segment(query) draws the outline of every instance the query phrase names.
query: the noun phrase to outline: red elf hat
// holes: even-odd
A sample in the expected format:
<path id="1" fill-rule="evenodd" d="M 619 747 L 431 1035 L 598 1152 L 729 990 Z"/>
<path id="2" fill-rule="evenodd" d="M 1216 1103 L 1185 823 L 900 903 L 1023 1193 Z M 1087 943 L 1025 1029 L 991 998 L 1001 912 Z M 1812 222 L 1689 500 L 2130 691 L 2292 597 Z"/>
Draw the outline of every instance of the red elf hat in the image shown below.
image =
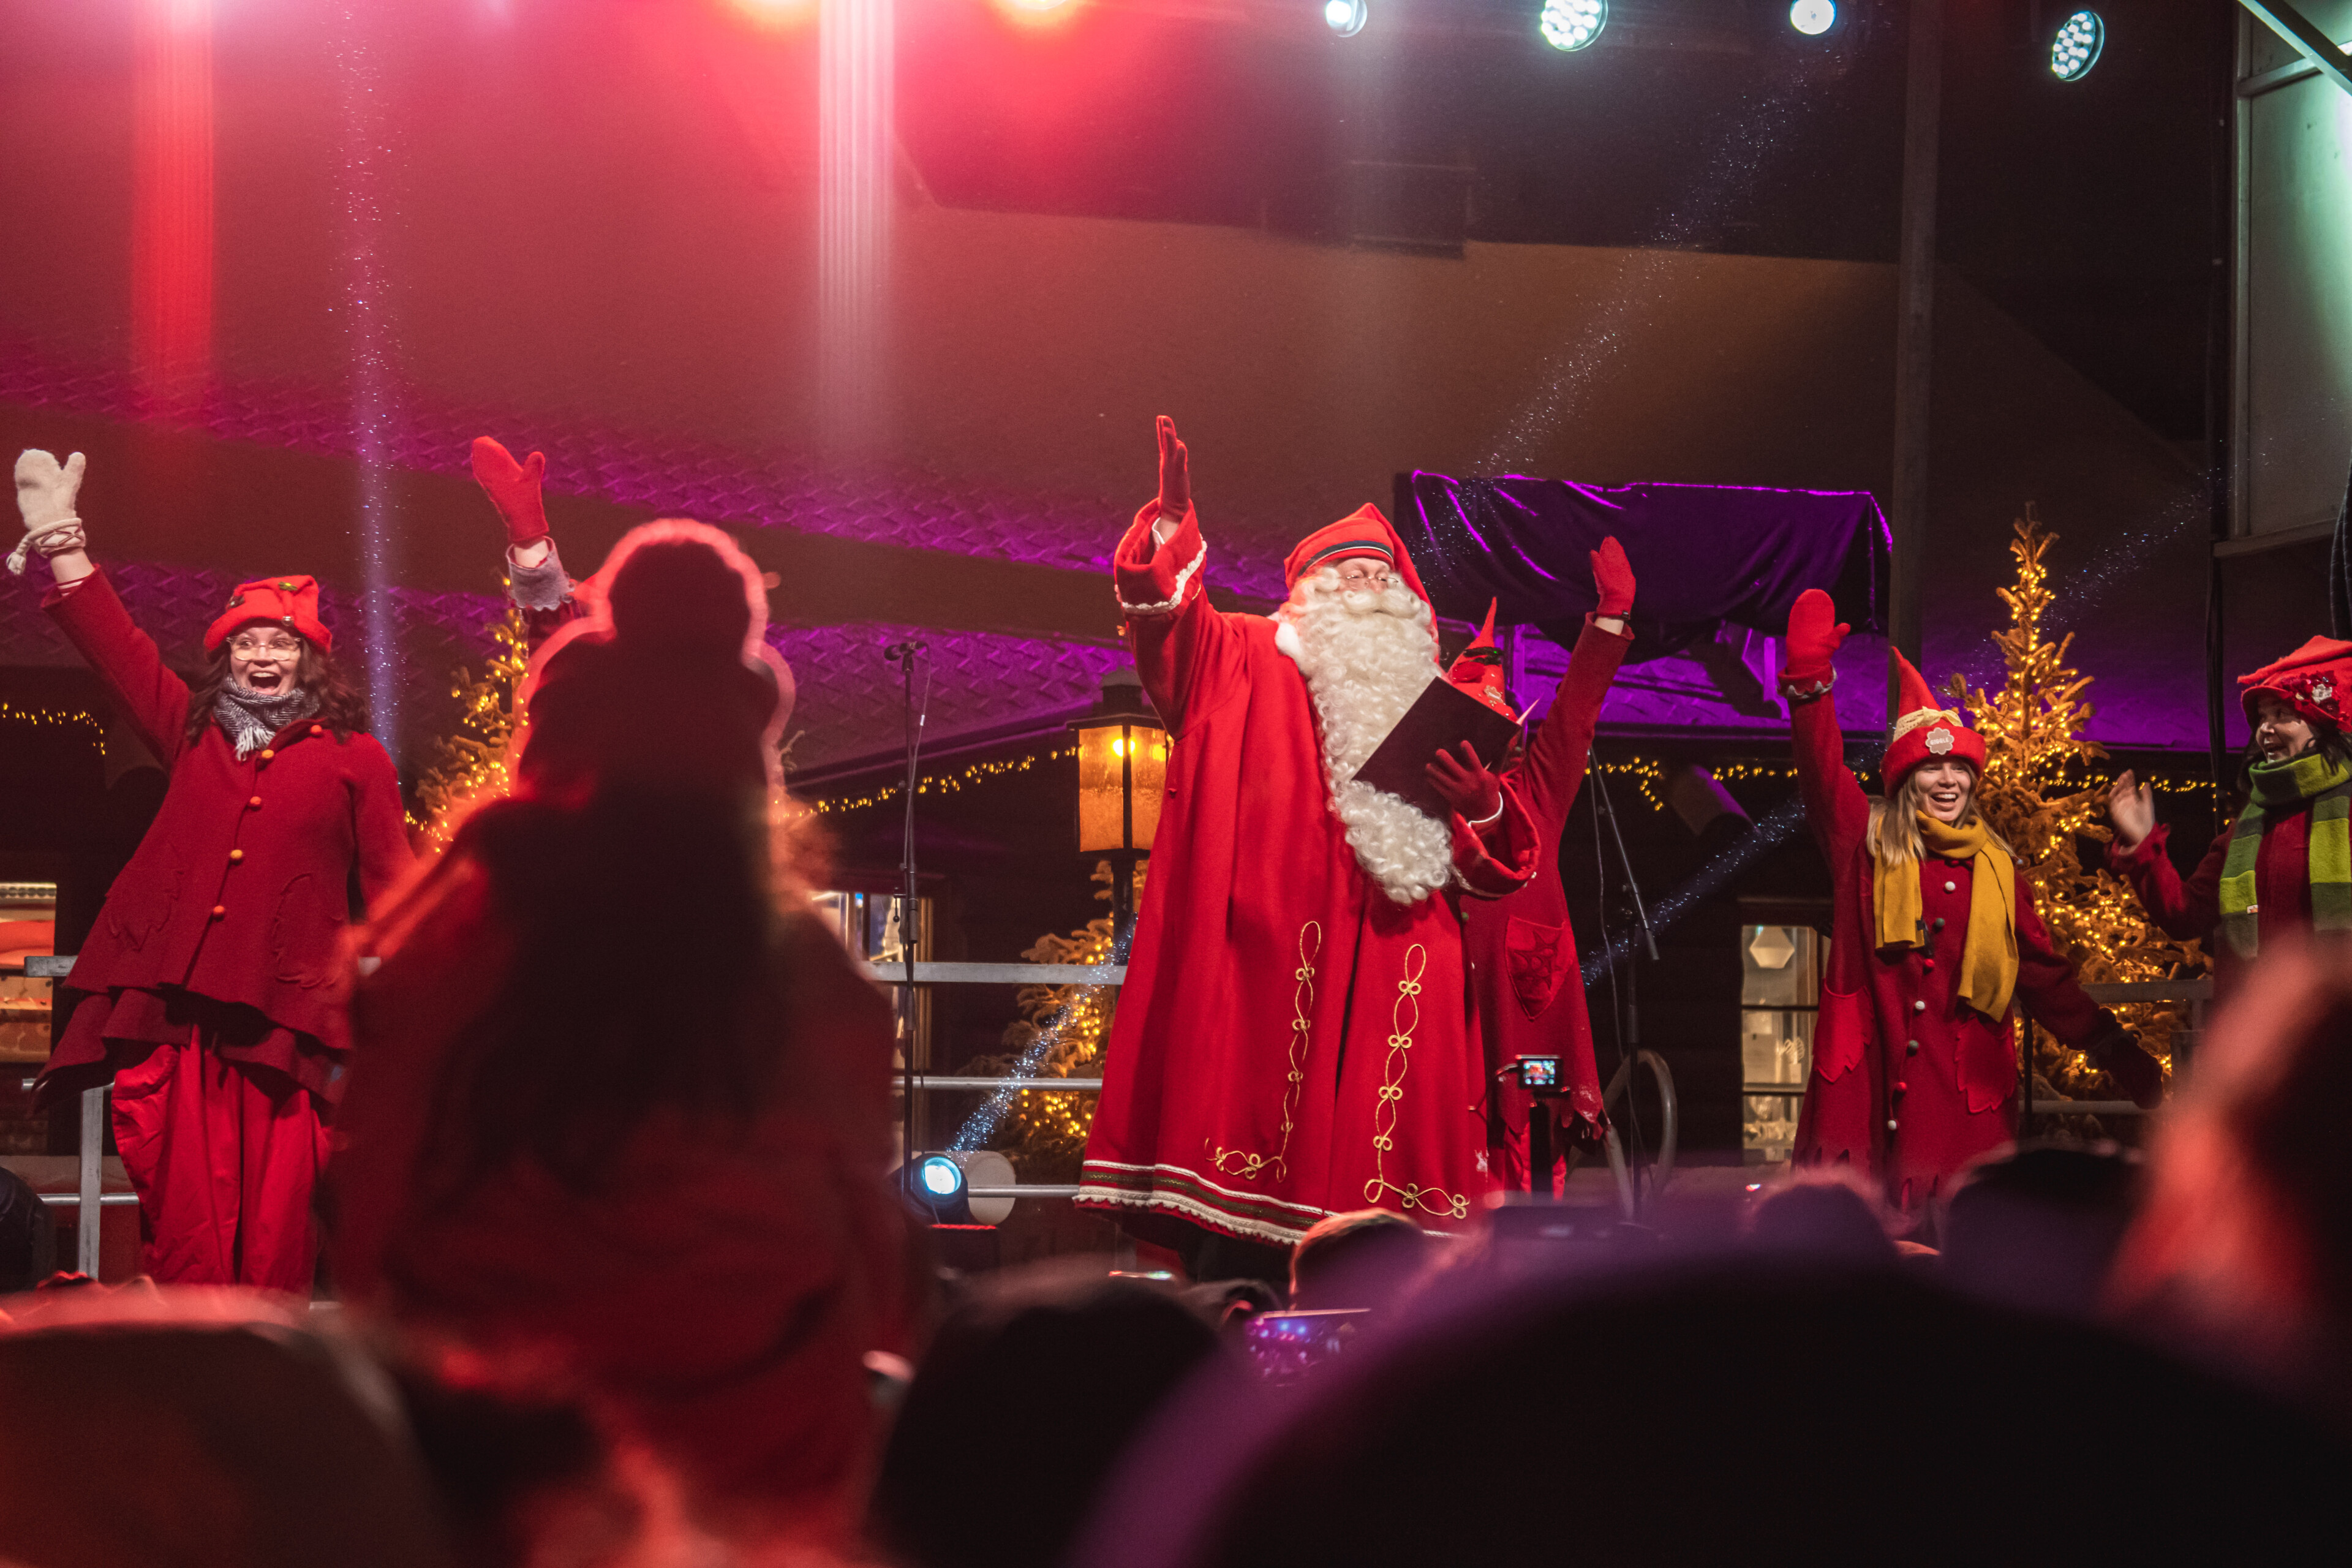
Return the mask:
<path id="1" fill-rule="evenodd" d="M 1980 775 L 1987 757 L 1982 738 L 1964 724 L 1958 710 L 1947 708 L 1937 699 L 1921 675 L 1899 651 L 1890 650 L 1898 666 L 1898 694 L 1893 735 L 1881 768 L 1885 792 L 1890 796 L 1914 770 L 1932 760 L 1965 761 Z"/>
<path id="2" fill-rule="evenodd" d="M 1448 670 L 1447 680 L 1516 722 L 1518 716 L 1506 692 L 1503 654 L 1492 638 L 1496 605 L 1491 599 L 1484 625 L 1475 639 L 1463 649 Z"/>
<path id="3" fill-rule="evenodd" d="M 2339 730 L 2346 726 L 2341 709 L 2347 680 L 2352 680 L 2352 642 L 2314 636 L 2294 653 L 2240 679 L 2242 708 L 2250 725 L 2257 722 L 2257 695 L 2267 692 L 2290 705 L 2306 719 L 2321 721 Z"/>
<path id="4" fill-rule="evenodd" d="M 204 647 L 207 654 L 215 652 L 236 630 L 252 623 L 268 623 L 296 632 L 325 652 L 331 650 L 331 636 L 318 617 L 319 589 L 314 578 L 308 575 L 290 575 L 242 583 L 229 598 L 226 608 L 205 633 Z"/>
<path id="5" fill-rule="evenodd" d="M 1291 551 L 1285 563 L 1286 589 L 1292 588 L 1307 574 L 1348 559 L 1370 558 L 1384 561 L 1416 598 L 1428 604 L 1428 596 L 1400 536 L 1376 507 L 1367 504 L 1348 517 L 1309 534 Z"/>

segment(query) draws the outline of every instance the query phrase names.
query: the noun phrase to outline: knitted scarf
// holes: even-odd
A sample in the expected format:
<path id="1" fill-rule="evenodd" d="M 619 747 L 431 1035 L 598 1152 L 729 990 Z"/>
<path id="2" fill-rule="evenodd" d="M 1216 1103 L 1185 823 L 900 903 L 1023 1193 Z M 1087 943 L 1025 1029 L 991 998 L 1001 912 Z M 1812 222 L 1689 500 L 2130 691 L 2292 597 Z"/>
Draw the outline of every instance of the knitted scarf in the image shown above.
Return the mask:
<path id="1" fill-rule="evenodd" d="M 2252 787 L 2248 805 L 2235 825 L 2225 857 L 2219 894 L 2224 936 L 2240 957 L 2252 958 L 2258 950 L 2257 861 L 2262 839 L 2277 815 L 2309 802 L 2308 852 L 2309 891 L 2315 928 L 2323 931 L 2352 929 L 2352 768 L 2315 751 L 2278 763 L 2256 763 L 2250 770 Z"/>
<path id="2" fill-rule="evenodd" d="M 1995 842 L 1980 816 L 1965 826 L 1953 826 L 1919 813 L 1916 821 L 1928 854 L 1972 862 L 1971 899 L 1960 970 L 1959 998 L 1996 1022 L 2007 1016 L 2019 969 L 2015 918 L 2015 873 L 2011 856 Z M 1927 873 L 1926 861 L 1889 863 L 1874 857 L 1874 891 L 1877 922 L 1877 945 L 1882 949 L 1926 946 L 1922 879 Z"/>
<path id="3" fill-rule="evenodd" d="M 279 694 L 264 693 L 245 687 L 232 676 L 224 681 L 215 697 L 214 714 L 235 749 L 239 760 L 268 744 L 283 728 L 314 713 L 320 705 L 316 694 L 298 688 Z"/>

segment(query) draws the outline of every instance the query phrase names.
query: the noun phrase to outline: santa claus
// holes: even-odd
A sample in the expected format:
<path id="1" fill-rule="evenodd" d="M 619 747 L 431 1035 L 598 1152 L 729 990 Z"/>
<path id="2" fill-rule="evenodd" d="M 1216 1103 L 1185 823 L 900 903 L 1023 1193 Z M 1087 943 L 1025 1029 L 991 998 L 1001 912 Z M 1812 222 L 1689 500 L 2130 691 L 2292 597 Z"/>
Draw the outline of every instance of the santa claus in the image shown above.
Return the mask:
<path id="1" fill-rule="evenodd" d="M 1137 516 L 1116 552 L 1115 582 L 1142 682 L 1173 737 L 1154 859 L 1106 1061 L 1104 1090 L 1089 1138 L 1077 1202 L 1116 1211 L 1136 1234 L 1184 1246 L 1202 1233 L 1286 1246 L 1330 1213 L 1384 1206 L 1435 1230 L 1463 1226 L 1496 1181 L 1486 1168 L 1482 1061 L 1466 999 L 1458 897 L 1512 892 L 1534 874 L 1536 836 L 1515 795 L 1467 750 L 1432 758 L 1427 776 L 1452 810 L 1444 821 L 1354 776 L 1440 668 L 1433 617 L 1412 565 L 1388 521 L 1370 506 L 1302 541 L 1285 563 L 1289 599 L 1270 616 L 1219 612 L 1201 581 L 1207 552 L 1190 499 L 1186 450 L 1165 417 L 1160 419 L 1160 495 Z"/>

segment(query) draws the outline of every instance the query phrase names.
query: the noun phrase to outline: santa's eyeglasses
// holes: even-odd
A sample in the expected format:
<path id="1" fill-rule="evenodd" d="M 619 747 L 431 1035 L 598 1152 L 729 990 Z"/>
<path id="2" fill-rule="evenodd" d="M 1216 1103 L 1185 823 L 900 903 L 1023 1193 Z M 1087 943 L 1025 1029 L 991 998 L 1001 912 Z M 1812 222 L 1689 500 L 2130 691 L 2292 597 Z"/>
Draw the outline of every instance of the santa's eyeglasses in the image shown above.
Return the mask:
<path id="1" fill-rule="evenodd" d="M 1339 584 L 1344 587 L 1354 588 L 1372 587 L 1384 589 L 1395 581 L 1389 567 L 1378 562 L 1359 560 L 1343 563 L 1337 568 Z"/>

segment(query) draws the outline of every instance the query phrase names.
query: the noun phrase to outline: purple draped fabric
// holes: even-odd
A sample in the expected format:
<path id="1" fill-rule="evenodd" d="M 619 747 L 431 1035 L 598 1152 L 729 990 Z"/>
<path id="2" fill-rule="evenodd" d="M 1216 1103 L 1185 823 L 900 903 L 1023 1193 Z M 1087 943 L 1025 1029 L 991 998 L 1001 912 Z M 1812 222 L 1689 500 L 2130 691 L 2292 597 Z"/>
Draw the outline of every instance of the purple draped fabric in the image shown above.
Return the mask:
<path id="1" fill-rule="evenodd" d="M 1476 625 L 1494 598 L 1499 626 L 1532 624 L 1562 646 L 1571 646 L 1596 601 L 1588 555 L 1606 535 L 1619 539 L 1638 581 L 1631 660 L 1654 659 L 1711 637 L 1726 620 L 1773 636 L 1783 636 L 1793 600 L 1808 587 L 1826 588 L 1855 631 L 1883 632 L 1889 554 L 1889 533 L 1877 504 L 1866 491 L 1832 492 L 1653 483 L 1604 487 L 1532 478 L 1463 479 L 1420 471 L 1397 476 L 1395 521 L 1439 614 Z"/>

